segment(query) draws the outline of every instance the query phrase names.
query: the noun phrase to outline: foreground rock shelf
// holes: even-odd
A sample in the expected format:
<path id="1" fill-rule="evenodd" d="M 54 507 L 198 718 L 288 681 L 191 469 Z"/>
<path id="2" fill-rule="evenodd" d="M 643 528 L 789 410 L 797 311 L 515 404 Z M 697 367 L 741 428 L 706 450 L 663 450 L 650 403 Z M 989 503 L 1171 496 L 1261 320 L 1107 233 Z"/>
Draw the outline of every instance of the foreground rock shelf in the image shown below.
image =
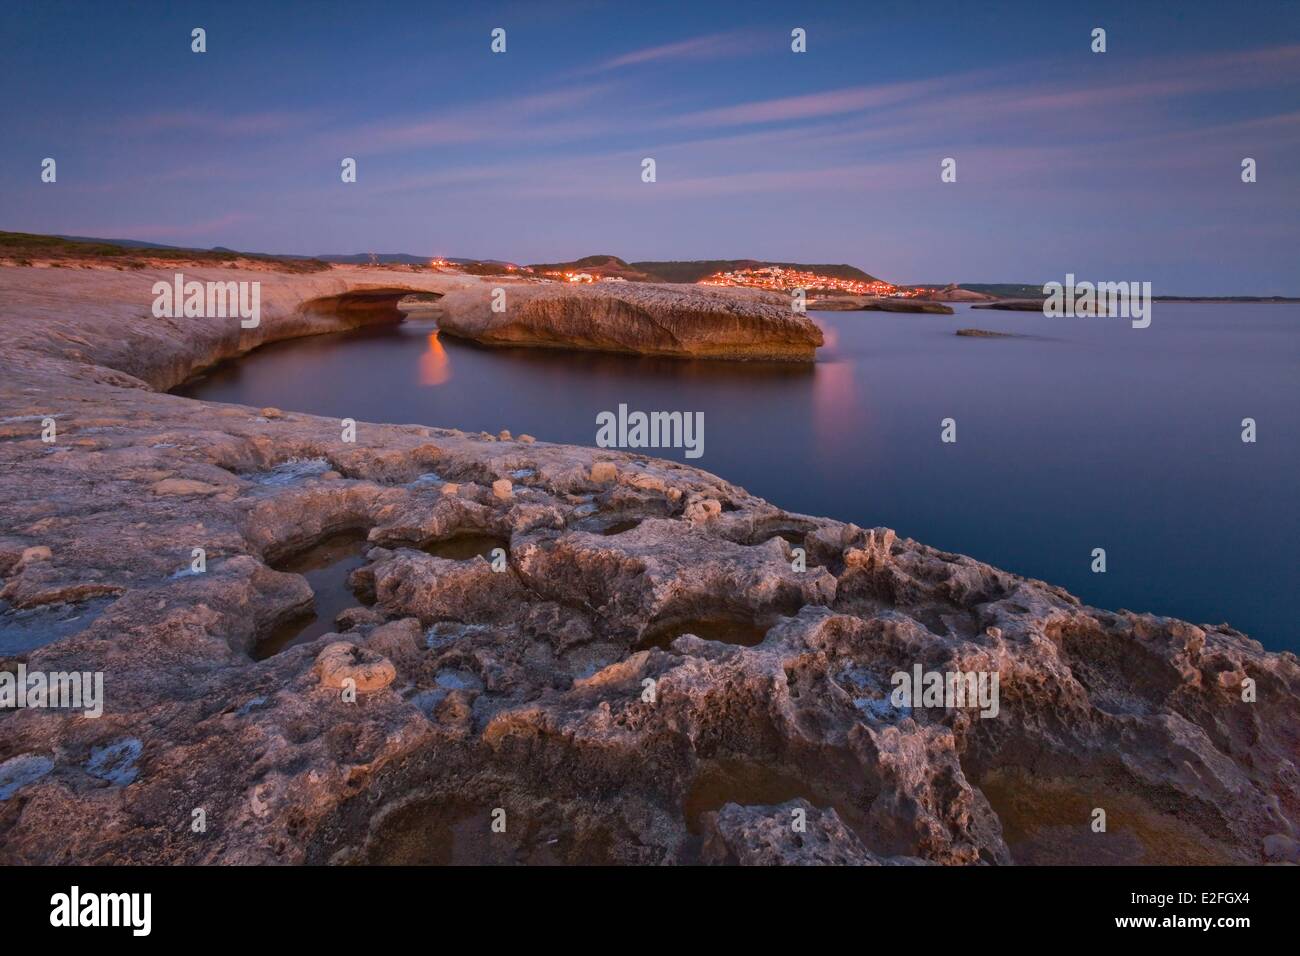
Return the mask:
<path id="1" fill-rule="evenodd" d="M 0 713 L 0 863 L 618 862 L 999 863 L 1254 863 L 1295 858 L 1300 671 L 1293 654 L 1272 654 L 1230 628 L 1085 607 L 1063 590 L 878 530 L 785 512 L 705 472 L 645 457 L 446 429 L 362 423 L 346 444 L 337 419 L 184 400 L 161 391 L 205 365 L 267 341 L 375 320 L 375 307 L 347 307 L 350 291 L 394 288 L 392 274 L 352 269 L 294 279 L 318 285 L 280 294 L 268 280 L 262 327 L 241 331 L 236 320 L 152 319 L 140 274 L 0 267 L 0 545 L 2 669 L 104 672 L 106 700 L 100 719 L 52 709 Z M 271 566 L 342 531 L 366 535 L 365 563 L 350 578 L 360 603 L 341 614 L 335 632 L 256 661 L 258 642 L 313 602 L 304 578 Z M 890 675 L 914 667 L 998 673 L 1000 713 L 889 706 Z M 472 535 L 509 542 L 506 566 L 439 556 L 438 544 Z M 291 305 L 315 296 L 337 304 L 321 315 Z M 451 293 L 462 279 L 431 277 L 424 290 Z M 206 572 L 190 573 L 193 548 L 206 549 Z M 1091 831 L 1094 808 L 1107 810 L 1107 833 Z M 807 571 L 792 570 L 792 547 L 807 550 Z M 57 422 L 57 441 L 40 440 L 45 418 Z M 788 826 L 796 810 L 808 821 L 803 835 Z M 1257 702 L 1241 700 L 1245 680 L 1255 682 Z"/>

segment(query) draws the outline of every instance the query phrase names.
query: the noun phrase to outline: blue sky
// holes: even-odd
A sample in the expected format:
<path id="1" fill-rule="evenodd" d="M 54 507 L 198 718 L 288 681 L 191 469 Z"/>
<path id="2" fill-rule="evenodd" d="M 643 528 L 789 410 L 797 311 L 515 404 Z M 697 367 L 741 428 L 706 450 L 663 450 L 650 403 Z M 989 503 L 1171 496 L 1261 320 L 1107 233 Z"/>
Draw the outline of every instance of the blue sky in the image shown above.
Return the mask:
<path id="1" fill-rule="evenodd" d="M 1152 280 L 1156 294 L 1300 294 L 1300 2 L 1204 3 L 971 3 L 310 3 L 9 3 L 1 9 L 0 228 L 293 253 L 381 251 L 545 261 L 609 252 L 629 259 L 754 258 L 851 263 L 892 281 L 1043 281 L 1064 278 Z M 341 158 L 358 160 L 358 183 L 340 183 Z M 190 53 L 190 29 L 207 29 L 208 53 Z M 58 183 L 40 183 L 40 160 L 58 160 Z M 1107 28 L 1107 53 L 1090 53 L 1090 30 Z M 957 158 L 958 182 L 940 183 L 942 158 Z M 507 29 L 507 53 L 488 50 L 493 27 Z M 1257 159 L 1259 182 L 1242 184 L 1239 163 Z M 808 53 L 790 52 L 790 30 L 808 32 Z M 643 157 L 656 158 L 658 182 L 640 182 Z"/>

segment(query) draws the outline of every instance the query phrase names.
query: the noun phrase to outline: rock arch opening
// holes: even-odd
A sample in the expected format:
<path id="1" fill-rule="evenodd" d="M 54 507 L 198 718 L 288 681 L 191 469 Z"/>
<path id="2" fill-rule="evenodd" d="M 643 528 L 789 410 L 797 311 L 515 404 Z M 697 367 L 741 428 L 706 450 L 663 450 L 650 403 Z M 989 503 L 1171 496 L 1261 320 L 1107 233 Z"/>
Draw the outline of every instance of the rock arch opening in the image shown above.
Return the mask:
<path id="1" fill-rule="evenodd" d="M 305 313 L 342 316 L 359 323 L 391 321 L 401 321 L 406 313 L 399 306 L 405 299 L 409 302 L 431 303 L 441 298 L 441 294 L 416 287 L 395 285 L 370 288 L 354 289 L 334 295 L 317 297 L 303 302 L 298 309 Z"/>

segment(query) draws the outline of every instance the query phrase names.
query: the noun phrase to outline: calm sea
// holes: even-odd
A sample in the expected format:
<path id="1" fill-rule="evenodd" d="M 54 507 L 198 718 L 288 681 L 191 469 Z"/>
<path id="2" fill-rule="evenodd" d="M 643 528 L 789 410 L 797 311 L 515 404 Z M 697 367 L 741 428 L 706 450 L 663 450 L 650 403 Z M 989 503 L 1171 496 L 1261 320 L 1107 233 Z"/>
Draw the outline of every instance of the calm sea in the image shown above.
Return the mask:
<path id="1" fill-rule="evenodd" d="M 357 419 L 531 434 L 542 440 L 593 445 L 597 413 L 618 408 L 704 412 L 704 456 L 690 461 L 790 510 L 894 529 L 903 535 L 1063 586 L 1093 605 L 1153 612 L 1201 622 L 1227 621 L 1273 649 L 1300 649 L 1297 474 L 1300 463 L 1300 305 L 1155 304 L 1151 327 L 1139 331 L 1120 318 L 1068 318 L 957 307 L 955 316 L 815 313 L 828 338 L 815 366 L 749 365 L 518 349 L 490 350 L 438 336 L 428 320 L 270 345 L 177 390 L 193 397 Z M 1014 338 L 980 339 L 954 335 L 967 326 L 1017 334 Z M 941 443 L 941 420 L 956 419 L 956 443 Z M 1243 418 L 1257 421 L 1258 441 L 1241 441 Z M 1092 549 L 1105 548 L 1107 571 L 1092 573 Z M 680 450 L 661 455 L 687 461 Z"/>

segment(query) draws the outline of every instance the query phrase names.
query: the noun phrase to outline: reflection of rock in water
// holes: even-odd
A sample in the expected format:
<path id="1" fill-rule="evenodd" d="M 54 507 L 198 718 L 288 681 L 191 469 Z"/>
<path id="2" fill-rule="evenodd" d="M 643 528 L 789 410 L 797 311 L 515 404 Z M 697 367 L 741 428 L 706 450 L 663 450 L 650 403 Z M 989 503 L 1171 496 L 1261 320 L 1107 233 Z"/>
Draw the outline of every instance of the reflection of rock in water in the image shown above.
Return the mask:
<path id="1" fill-rule="evenodd" d="M 494 552 L 499 549 L 508 553 L 509 547 L 509 539 L 503 536 L 471 532 L 463 532 L 431 542 L 422 548 L 426 553 L 442 558 L 461 561 L 481 557 L 491 562 Z"/>
<path id="2" fill-rule="evenodd" d="M 329 535 L 309 548 L 296 553 L 276 566 L 276 570 L 303 575 L 315 596 L 311 608 L 287 618 L 258 643 L 256 657 L 263 659 L 297 644 L 303 643 L 332 632 L 336 614 L 358 602 L 348 585 L 349 574 L 364 564 L 365 532 L 353 530 Z"/>

